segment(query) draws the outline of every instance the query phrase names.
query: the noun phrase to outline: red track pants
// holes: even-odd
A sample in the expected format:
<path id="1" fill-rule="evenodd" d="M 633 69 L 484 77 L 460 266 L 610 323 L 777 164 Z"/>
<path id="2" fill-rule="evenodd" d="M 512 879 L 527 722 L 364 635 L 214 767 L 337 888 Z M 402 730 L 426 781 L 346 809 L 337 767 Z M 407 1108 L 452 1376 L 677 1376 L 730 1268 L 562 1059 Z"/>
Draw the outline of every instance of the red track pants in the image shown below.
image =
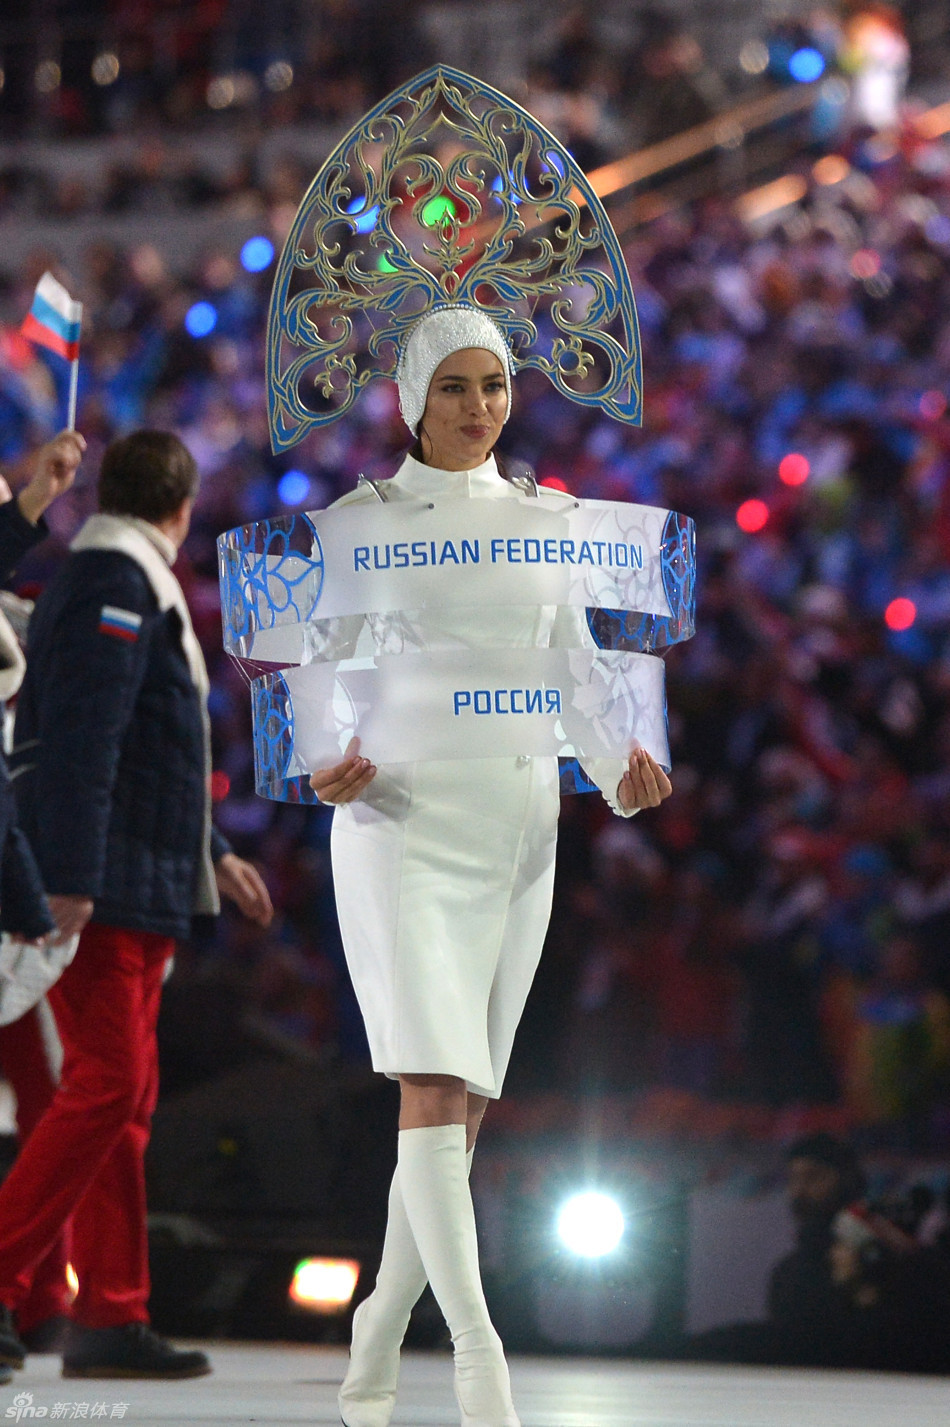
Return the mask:
<path id="1" fill-rule="evenodd" d="M 0 1191 L 0 1302 L 17 1310 L 27 1298 L 37 1267 L 72 1217 L 72 1256 L 80 1287 L 71 1314 L 82 1326 L 107 1327 L 148 1319 L 149 1278 L 144 1171 L 144 1159 L 158 1087 L 156 1028 L 164 967 L 175 946 L 172 938 L 93 923 L 83 932 L 75 958 L 49 994 L 64 1052 L 61 1081 L 46 1112 L 29 1137 Z"/>
<path id="2" fill-rule="evenodd" d="M 58 1082 L 58 1048 L 50 1010 L 42 1005 L 27 1012 L 16 1021 L 0 1027 L 0 1063 L 15 1092 L 17 1101 L 16 1122 L 21 1149 L 52 1102 Z M 70 1294 L 66 1278 L 66 1267 L 69 1260 L 69 1232 L 67 1226 L 35 1269 L 29 1296 L 19 1309 L 18 1326 L 24 1334 L 45 1320 L 69 1314 Z"/>

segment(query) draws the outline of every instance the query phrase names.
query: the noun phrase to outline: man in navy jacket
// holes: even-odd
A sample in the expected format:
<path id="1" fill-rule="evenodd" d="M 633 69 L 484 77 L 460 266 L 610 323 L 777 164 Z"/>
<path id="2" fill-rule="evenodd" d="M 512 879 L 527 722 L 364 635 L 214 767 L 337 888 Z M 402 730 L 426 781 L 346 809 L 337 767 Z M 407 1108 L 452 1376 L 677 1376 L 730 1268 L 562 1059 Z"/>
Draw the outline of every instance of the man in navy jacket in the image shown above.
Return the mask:
<path id="1" fill-rule="evenodd" d="M 4 478 L 0 477 L 0 580 L 7 581 L 24 554 L 50 533 L 43 514 L 49 505 L 71 487 L 86 444 L 79 432 L 63 431 L 34 454 L 30 480 L 14 498 Z M 24 1145 L 47 1108 L 54 1092 L 58 1071 L 58 1044 L 47 1006 L 39 1004 L 11 1023 L 0 1025 L 0 1063 L 15 1092 L 17 1134 Z M 33 854 L 17 822 L 13 787 L 4 755 L 0 751 L 0 928 L 22 940 L 38 939 L 54 930 L 54 924 Z M 62 1320 L 70 1300 L 67 1279 L 68 1243 L 66 1234 L 59 1236 L 37 1267 L 28 1299 L 21 1305 L 20 1326 L 31 1343 L 42 1343 Z M 0 614 L 0 699 L 10 698 L 21 684 L 25 667 L 15 633 Z M 3 1382 L 9 1378 L 9 1369 L 1 1369 Z"/>
<path id="2" fill-rule="evenodd" d="M 77 954 L 49 995 L 64 1049 L 62 1083 L 0 1190 L 0 1362 L 20 1367 L 24 1357 L 13 1314 L 28 1292 L 33 1268 L 71 1216 L 78 1290 L 63 1368 L 64 1376 L 187 1377 L 210 1371 L 204 1354 L 179 1352 L 149 1329 L 144 1155 L 157 1093 L 156 1026 L 163 975 L 177 939 L 187 935 L 193 914 L 218 911 L 218 888 L 262 926 L 272 917 L 269 895 L 255 868 L 236 856 L 210 824 L 207 675 L 180 587 L 170 568 L 187 533 L 198 478 L 194 461 L 182 443 L 170 433 L 141 431 L 112 444 L 103 458 L 99 488 L 101 514 L 91 517 L 73 544 L 70 556 L 39 600 L 30 626 L 28 670 L 20 695 L 12 766 L 22 826 L 32 846 L 61 934 L 81 934 Z"/>

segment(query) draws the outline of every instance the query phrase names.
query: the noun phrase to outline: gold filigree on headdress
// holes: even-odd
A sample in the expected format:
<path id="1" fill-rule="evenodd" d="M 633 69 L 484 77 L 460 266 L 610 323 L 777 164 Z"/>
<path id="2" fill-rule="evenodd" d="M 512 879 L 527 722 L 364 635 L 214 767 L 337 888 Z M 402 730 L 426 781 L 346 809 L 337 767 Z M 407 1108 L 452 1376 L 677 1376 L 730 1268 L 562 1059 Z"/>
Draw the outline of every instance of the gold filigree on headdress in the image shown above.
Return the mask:
<path id="1" fill-rule="evenodd" d="M 376 376 L 394 377 L 404 337 L 416 320 L 441 305 L 470 304 L 493 318 L 509 338 L 516 370 L 541 370 L 566 397 L 637 425 L 642 411 L 640 350 L 634 297 L 619 243 L 599 200 L 568 151 L 529 114 L 500 92 L 457 70 L 435 65 L 381 102 L 340 143 L 321 168 L 300 205 L 278 265 L 271 301 L 268 335 L 268 386 L 272 446 L 278 452 L 348 411 L 365 385 Z"/>

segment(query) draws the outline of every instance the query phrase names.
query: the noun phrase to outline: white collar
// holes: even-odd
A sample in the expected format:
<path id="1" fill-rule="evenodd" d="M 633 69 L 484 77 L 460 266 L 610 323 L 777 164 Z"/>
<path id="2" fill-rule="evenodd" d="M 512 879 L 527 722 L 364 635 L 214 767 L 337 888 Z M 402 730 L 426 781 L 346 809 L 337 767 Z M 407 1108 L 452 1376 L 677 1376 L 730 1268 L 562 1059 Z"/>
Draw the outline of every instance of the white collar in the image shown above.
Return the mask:
<path id="1" fill-rule="evenodd" d="M 178 547 L 165 533 L 152 523 L 131 515 L 124 515 L 117 518 L 129 523 L 133 527 L 141 532 L 159 551 L 169 568 L 173 567 L 178 557 Z"/>
<path id="2" fill-rule="evenodd" d="M 144 569 L 162 611 L 177 607 L 184 617 L 187 610 L 180 586 L 170 566 L 177 553 L 173 542 L 152 524 L 135 517 L 99 512 L 89 517 L 69 546 L 72 551 L 95 549 L 119 551 L 134 559 Z"/>
<path id="3" fill-rule="evenodd" d="M 496 494 L 502 489 L 510 489 L 513 494 L 518 494 L 500 474 L 493 455 L 477 467 L 466 471 L 446 471 L 420 462 L 411 455 L 407 455 L 393 479 L 401 487 L 416 495 L 469 496 Z"/>

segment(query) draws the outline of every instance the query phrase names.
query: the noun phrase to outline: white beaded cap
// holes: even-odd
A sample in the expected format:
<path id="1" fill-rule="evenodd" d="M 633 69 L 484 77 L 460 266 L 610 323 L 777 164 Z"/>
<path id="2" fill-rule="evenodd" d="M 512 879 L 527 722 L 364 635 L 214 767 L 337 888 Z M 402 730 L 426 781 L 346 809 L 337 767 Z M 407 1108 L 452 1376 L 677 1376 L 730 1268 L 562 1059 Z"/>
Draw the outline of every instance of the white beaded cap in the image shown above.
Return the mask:
<path id="1" fill-rule="evenodd" d="M 449 356 L 458 351 L 473 348 L 487 350 L 498 357 L 504 373 L 507 395 L 506 422 L 511 408 L 511 385 L 512 357 L 506 339 L 497 324 L 484 313 L 473 307 L 461 304 L 437 309 L 423 317 L 411 330 L 403 348 L 396 375 L 401 415 L 414 435 L 424 412 L 430 384 L 437 368 Z"/>

